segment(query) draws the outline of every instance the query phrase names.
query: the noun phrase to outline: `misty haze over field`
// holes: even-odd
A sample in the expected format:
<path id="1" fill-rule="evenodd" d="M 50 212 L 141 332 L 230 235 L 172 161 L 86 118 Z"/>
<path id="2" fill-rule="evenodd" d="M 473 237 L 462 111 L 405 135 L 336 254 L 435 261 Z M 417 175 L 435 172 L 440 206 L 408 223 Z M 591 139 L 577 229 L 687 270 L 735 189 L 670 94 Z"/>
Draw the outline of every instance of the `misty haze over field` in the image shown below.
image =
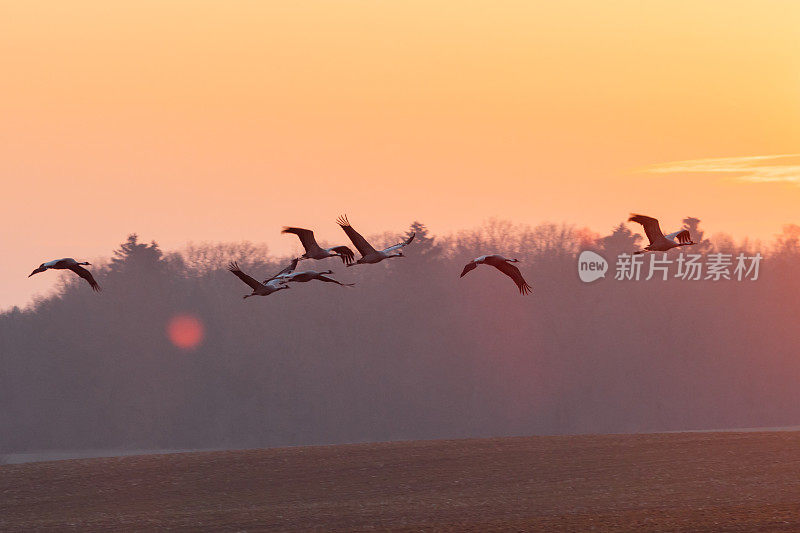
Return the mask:
<path id="1" fill-rule="evenodd" d="M 55 449 L 137 449 L 228 448 L 477 436 L 661 431 L 691 429 L 797 425 L 800 421 L 800 339 L 795 328 L 800 311 L 800 227 L 790 225 L 769 245 L 735 244 L 728 238 L 704 239 L 695 219 L 686 219 L 698 244 L 685 252 L 760 252 L 765 256 L 758 281 L 614 281 L 615 255 L 641 248 L 640 228 L 620 226 L 604 237 L 551 223 L 530 229 L 495 220 L 476 230 L 436 239 L 416 222 L 417 236 L 402 258 L 346 269 L 338 259 L 301 262 L 300 269 L 334 270 L 337 280 L 357 283 L 352 289 L 311 281 L 266 297 L 242 299 L 251 290 L 224 268 L 228 261 L 237 260 L 244 271 L 260 280 L 280 270 L 289 260 L 270 256 L 266 248 L 248 243 L 193 245 L 171 253 L 131 236 L 105 264 L 89 267 L 105 290 L 99 296 L 72 273 L 65 274 L 58 294 L 0 315 L 0 453 Z M 487 252 L 517 258 L 534 295 L 521 297 L 511 280 L 485 265 L 459 280 L 464 263 Z M 171 317 L 189 314 L 205 325 L 203 343 L 190 351 L 173 346 L 165 332 Z M 584 248 L 597 251 L 612 263 L 608 278 L 586 285 L 578 280 L 575 257 Z M 398 242 L 399 234 L 374 236 L 374 244 Z"/>

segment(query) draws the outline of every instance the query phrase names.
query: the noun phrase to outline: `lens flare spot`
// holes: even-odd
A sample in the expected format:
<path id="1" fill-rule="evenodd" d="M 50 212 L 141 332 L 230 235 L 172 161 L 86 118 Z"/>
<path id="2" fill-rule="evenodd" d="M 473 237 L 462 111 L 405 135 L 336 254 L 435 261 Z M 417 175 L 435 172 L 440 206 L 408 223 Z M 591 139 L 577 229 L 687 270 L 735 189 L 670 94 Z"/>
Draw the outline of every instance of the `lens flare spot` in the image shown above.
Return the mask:
<path id="1" fill-rule="evenodd" d="M 194 349 L 202 343 L 205 331 L 202 322 L 195 316 L 188 314 L 180 314 L 171 318 L 167 326 L 167 334 L 169 339 L 176 347 L 187 350 Z"/>

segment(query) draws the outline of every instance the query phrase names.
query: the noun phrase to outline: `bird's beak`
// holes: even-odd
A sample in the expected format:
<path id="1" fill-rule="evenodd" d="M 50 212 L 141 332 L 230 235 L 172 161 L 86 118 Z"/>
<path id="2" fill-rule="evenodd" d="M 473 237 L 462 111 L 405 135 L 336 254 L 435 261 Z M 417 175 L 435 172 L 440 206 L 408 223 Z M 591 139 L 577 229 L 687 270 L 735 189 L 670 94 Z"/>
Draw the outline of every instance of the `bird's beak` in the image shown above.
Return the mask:
<path id="1" fill-rule="evenodd" d="M 30 277 L 34 275 L 35 274 L 39 273 L 43 271 L 43 269 L 39 268 L 38 268 L 31 272 L 28 277 Z"/>

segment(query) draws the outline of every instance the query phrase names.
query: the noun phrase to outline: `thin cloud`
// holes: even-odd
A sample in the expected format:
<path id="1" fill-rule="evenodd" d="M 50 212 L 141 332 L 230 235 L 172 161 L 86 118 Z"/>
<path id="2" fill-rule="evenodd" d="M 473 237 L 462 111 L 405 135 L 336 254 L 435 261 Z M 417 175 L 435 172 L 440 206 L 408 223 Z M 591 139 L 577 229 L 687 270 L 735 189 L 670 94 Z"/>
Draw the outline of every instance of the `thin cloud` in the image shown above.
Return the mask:
<path id="1" fill-rule="evenodd" d="M 645 172 L 656 173 L 675 173 L 686 172 L 709 173 L 738 174 L 735 178 L 740 181 L 765 183 L 766 182 L 777 182 L 792 183 L 800 185 L 800 154 L 786 154 L 785 155 L 755 156 L 700 159 L 664 163 L 641 169 Z"/>

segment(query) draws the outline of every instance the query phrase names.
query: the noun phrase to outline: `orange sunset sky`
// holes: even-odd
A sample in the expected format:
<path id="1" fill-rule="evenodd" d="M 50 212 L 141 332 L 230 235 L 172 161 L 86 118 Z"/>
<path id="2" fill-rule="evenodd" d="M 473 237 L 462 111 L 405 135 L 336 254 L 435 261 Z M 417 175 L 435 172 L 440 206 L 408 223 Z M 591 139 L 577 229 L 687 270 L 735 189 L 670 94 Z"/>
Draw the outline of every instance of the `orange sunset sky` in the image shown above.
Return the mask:
<path id="1" fill-rule="evenodd" d="M 605 233 L 634 210 L 659 217 L 666 227 L 677 229 L 683 216 L 698 216 L 708 231 L 770 240 L 785 224 L 800 221 L 800 2 L 786 1 L 403 1 L 63 1 L 21 1 L 0 3 L 0 174 L 2 181 L 0 240 L 0 309 L 28 303 L 32 295 L 46 293 L 57 274 L 25 278 L 40 262 L 66 256 L 90 260 L 105 257 L 132 231 L 171 250 L 191 241 L 250 241 L 267 243 L 277 254 L 296 251 L 296 239 L 278 233 L 287 224 L 314 228 L 321 239 L 343 241 L 334 217 L 344 212 L 363 234 L 403 230 L 416 218 L 440 234 L 476 226 L 494 216 L 522 223 L 567 222 Z"/>

